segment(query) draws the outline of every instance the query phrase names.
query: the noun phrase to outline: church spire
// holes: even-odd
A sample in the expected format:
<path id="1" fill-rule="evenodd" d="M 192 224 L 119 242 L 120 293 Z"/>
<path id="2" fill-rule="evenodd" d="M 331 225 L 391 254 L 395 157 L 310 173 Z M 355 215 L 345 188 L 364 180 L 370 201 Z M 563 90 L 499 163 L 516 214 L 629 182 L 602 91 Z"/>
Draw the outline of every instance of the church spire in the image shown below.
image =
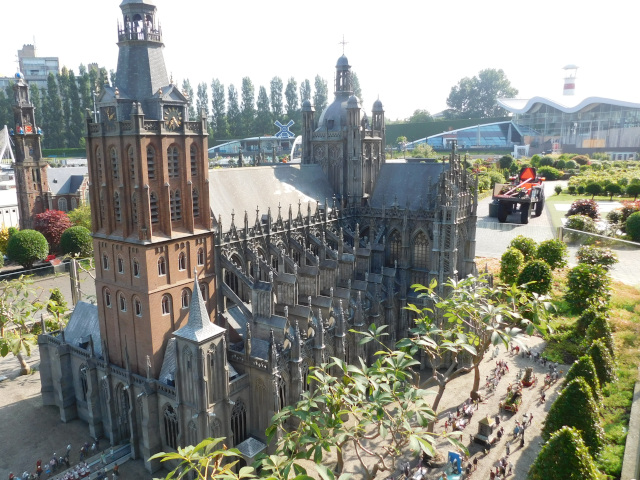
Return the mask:
<path id="1" fill-rule="evenodd" d="M 188 319 L 187 324 L 182 328 L 173 333 L 173 335 L 197 342 L 201 342 L 207 340 L 224 332 L 224 329 L 214 324 L 210 321 L 206 305 L 202 296 L 197 277 L 197 269 L 194 269 L 194 284 L 192 293 Z"/>

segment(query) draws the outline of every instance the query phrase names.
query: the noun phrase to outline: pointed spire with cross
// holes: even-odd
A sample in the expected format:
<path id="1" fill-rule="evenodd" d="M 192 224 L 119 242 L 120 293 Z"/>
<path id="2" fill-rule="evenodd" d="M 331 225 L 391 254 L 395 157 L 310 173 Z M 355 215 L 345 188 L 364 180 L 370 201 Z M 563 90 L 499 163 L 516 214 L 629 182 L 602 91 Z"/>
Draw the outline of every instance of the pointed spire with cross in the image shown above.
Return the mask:
<path id="1" fill-rule="evenodd" d="M 343 34 L 342 38 L 342 42 L 337 42 L 342 45 L 343 52 L 343 56 L 345 53 L 345 45 L 349 43 L 345 41 L 344 34 Z"/>

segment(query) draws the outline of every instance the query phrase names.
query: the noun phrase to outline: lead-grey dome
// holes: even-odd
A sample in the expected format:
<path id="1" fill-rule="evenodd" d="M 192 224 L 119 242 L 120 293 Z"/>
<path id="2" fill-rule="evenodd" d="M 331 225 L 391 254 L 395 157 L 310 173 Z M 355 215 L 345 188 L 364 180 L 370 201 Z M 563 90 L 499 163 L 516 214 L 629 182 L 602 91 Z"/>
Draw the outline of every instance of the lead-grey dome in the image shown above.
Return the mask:
<path id="1" fill-rule="evenodd" d="M 302 104 L 302 111 L 305 112 L 312 111 L 313 109 L 312 105 L 310 101 L 311 100 L 305 100 Z"/>
<path id="2" fill-rule="evenodd" d="M 347 108 L 359 108 L 359 104 L 358 99 L 355 95 L 351 95 L 348 100 L 347 104 Z"/>
<path id="3" fill-rule="evenodd" d="M 339 67 L 348 67 L 349 65 L 349 63 L 347 57 L 343 54 L 338 60 L 336 65 L 337 69 Z"/>
<path id="4" fill-rule="evenodd" d="M 372 110 L 374 112 L 382 112 L 383 110 L 383 106 L 382 102 L 378 99 L 374 102 Z"/>

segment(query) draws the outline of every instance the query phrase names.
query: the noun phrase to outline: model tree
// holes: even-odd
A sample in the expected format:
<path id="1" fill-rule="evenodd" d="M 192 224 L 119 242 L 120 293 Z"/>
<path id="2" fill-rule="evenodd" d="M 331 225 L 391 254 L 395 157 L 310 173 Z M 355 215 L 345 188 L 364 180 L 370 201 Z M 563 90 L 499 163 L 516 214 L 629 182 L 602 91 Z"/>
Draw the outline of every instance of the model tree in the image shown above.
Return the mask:
<path id="1" fill-rule="evenodd" d="M 26 229 L 17 232 L 9 237 L 6 255 L 12 260 L 26 268 L 31 268 L 36 261 L 43 260 L 49 254 L 49 245 L 45 237 L 38 231 Z"/>
<path id="2" fill-rule="evenodd" d="M 549 440 L 552 434 L 565 426 L 573 427 L 579 431 L 587 447 L 592 455 L 597 455 L 604 443 L 604 432 L 600 424 L 598 407 L 592 396 L 591 389 L 583 378 L 576 378 L 566 386 L 551 407 L 547 416 L 541 435 L 545 441 Z"/>
<path id="3" fill-rule="evenodd" d="M 594 400 L 599 404 L 602 400 L 601 388 L 596 369 L 590 356 L 585 355 L 581 357 L 576 361 L 572 365 L 567 373 L 564 383 L 564 386 L 568 385 L 574 378 L 583 378 L 590 387 Z"/>
<path id="4" fill-rule="evenodd" d="M 580 434 L 576 429 L 565 426 L 553 434 L 537 456 L 528 473 L 527 480 L 547 480 L 552 479 L 575 480 L 596 480 L 600 477 L 593 460 Z"/>
<path id="5" fill-rule="evenodd" d="M 43 234 L 49 244 L 51 251 L 57 251 L 63 232 L 72 226 L 71 220 L 65 212 L 54 210 L 48 210 L 34 216 L 34 229 Z"/>
<path id="6" fill-rule="evenodd" d="M 610 352 L 602 340 L 596 339 L 591 345 L 587 352 L 590 356 L 595 367 L 600 384 L 603 385 L 612 381 L 615 380 L 614 362 Z"/>
<path id="7" fill-rule="evenodd" d="M 93 240 L 89 230 L 82 226 L 73 226 L 64 231 L 61 237 L 60 244 L 60 249 L 63 254 L 67 254 L 75 256 L 88 257 L 93 254 Z"/>
<path id="8" fill-rule="evenodd" d="M 471 78 L 467 77 L 460 80 L 458 84 L 451 89 L 447 102 L 453 116 L 468 118 L 477 118 L 501 116 L 505 114 L 505 110 L 499 107 L 496 100 L 502 97 L 513 98 L 519 91 L 512 87 L 503 70 L 489 69 L 480 70 L 477 76 Z"/>
<path id="9" fill-rule="evenodd" d="M 588 346 L 594 341 L 600 339 L 609 351 L 613 358 L 615 355 L 613 338 L 611 328 L 608 320 L 605 316 L 599 315 L 601 316 L 596 316 L 587 329 L 585 341 Z"/>

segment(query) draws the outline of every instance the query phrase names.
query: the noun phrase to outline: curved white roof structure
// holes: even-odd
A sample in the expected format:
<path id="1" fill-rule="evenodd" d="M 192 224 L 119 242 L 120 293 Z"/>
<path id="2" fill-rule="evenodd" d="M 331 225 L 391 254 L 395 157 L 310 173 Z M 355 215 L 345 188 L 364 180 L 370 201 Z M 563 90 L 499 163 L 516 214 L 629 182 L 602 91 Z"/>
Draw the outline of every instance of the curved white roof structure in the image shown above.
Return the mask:
<path id="1" fill-rule="evenodd" d="M 562 98 L 562 102 L 549 99 L 544 97 L 537 96 L 530 99 L 515 99 L 505 98 L 497 99 L 498 104 L 510 112 L 515 114 L 534 113 L 542 105 L 546 105 L 555 108 L 564 113 L 575 113 L 581 111 L 588 110 L 600 104 L 607 104 L 630 108 L 640 109 L 640 102 L 634 102 L 624 101 L 603 97 L 593 96 L 582 99 L 568 96 Z"/>

